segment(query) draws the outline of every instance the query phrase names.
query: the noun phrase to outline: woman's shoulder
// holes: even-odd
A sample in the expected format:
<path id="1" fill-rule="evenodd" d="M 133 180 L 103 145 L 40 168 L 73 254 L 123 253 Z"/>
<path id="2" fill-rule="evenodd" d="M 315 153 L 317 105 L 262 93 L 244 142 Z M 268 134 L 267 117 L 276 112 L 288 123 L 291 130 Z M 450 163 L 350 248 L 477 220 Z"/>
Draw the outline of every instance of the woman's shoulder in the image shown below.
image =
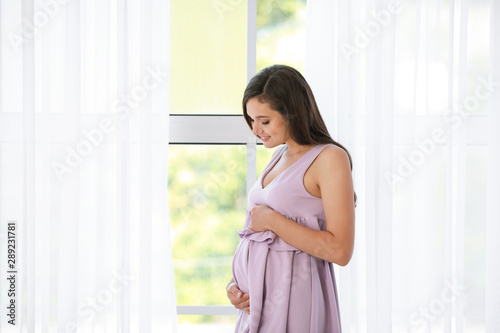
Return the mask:
<path id="1" fill-rule="evenodd" d="M 342 167 L 347 165 L 350 168 L 349 158 L 346 151 L 342 148 L 334 144 L 328 144 L 323 147 L 321 151 L 317 157 L 315 163 L 321 169 L 329 169 L 332 167 Z"/>
<path id="2" fill-rule="evenodd" d="M 309 179 L 304 178 L 304 183 L 308 182 L 320 188 L 324 185 L 328 187 L 333 186 L 341 179 L 347 176 L 351 171 L 349 158 L 346 151 L 342 148 L 334 144 L 327 144 L 318 146 L 321 150 L 306 172 L 306 175 Z"/>
<path id="3" fill-rule="evenodd" d="M 347 157 L 347 154 L 345 150 L 337 145 L 336 145 L 332 143 L 327 143 L 329 144 L 323 144 L 318 146 L 324 147 L 321 152 L 320 155 L 323 154 L 323 155 L 332 156 L 343 156 Z"/>

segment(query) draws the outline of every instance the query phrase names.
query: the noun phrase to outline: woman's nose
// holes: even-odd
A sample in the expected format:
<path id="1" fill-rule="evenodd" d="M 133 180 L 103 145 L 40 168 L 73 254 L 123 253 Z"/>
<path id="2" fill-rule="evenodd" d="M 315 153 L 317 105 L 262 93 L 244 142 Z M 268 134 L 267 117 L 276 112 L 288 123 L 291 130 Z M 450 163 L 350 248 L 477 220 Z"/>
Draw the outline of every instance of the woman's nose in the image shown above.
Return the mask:
<path id="1" fill-rule="evenodd" d="M 252 133 L 255 135 L 258 135 L 261 131 L 259 126 L 254 122 L 252 129 Z"/>

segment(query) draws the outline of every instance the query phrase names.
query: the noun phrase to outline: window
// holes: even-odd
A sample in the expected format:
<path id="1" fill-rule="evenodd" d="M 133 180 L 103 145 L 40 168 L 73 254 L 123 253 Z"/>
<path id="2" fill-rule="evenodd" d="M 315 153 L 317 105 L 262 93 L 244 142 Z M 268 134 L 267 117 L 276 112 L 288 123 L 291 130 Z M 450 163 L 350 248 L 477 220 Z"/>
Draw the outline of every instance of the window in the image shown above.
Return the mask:
<path id="1" fill-rule="evenodd" d="M 171 51 L 169 189 L 169 209 L 173 240 L 174 270 L 180 332 L 198 332 L 202 323 L 204 332 L 233 332 L 236 310 L 230 305 L 224 288 L 231 277 L 232 257 L 239 240 L 237 232 L 244 224 L 246 205 L 246 194 L 271 157 L 272 152 L 262 147 L 251 133 L 241 114 L 241 99 L 248 79 L 261 69 L 275 63 L 288 64 L 302 70 L 304 66 L 306 0 L 270 1 L 192 1 L 172 0 L 171 5 Z"/>

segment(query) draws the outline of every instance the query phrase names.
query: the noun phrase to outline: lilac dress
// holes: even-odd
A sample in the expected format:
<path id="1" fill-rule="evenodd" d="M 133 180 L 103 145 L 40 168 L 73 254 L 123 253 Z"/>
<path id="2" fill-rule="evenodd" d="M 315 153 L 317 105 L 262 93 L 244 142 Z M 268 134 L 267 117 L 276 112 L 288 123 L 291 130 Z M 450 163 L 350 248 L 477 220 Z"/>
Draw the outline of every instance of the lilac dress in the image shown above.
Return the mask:
<path id="1" fill-rule="evenodd" d="M 249 193 L 244 230 L 239 231 L 240 241 L 233 258 L 233 277 L 240 290 L 250 295 L 250 316 L 244 311 L 238 310 L 235 332 L 268 333 L 334 333 L 341 332 L 340 319 L 333 265 L 329 262 L 310 255 L 288 244 L 271 231 L 257 232 L 247 229 L 250 219 L 250 212 L 254 204 L 267 205 L 285 217 L 308 228 L 319 230 L 326 230 L 325 215 L 321 199 L 308 194 L 303 184 L 303 177 L 311 164 L 326 145 L 315 146 L 263 188 L 262 181 L 288 148 L 285 144 L 271 160 Z"/>

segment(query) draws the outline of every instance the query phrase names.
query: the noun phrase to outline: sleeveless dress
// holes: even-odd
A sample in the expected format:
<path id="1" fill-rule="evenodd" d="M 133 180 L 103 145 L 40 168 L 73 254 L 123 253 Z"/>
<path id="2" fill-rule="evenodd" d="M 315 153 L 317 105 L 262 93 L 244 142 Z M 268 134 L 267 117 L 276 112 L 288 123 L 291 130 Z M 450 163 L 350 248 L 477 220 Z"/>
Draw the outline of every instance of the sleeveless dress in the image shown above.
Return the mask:
<path id="1" fill-rule="evenodd" d="M 250 212 L 255 204 L 266 205 L 293 221 L 309 228 L 319 230 L 326 230 L 325 216 L 321 199 L 313 196 L 307 192 L 303 184 L 303 178 L 308 168 L 326 145 L 318 145 L 312 148 L 263 188 L 262 181 L 288 148 L 285 144 L 271 160 L 249 192 L 244 229 L 239 231 L 240 240 L 233 259 L 233 278 L 240 290 L 250 295 L 250 316 L 244 311 L 238 310 L 235 332 L 242 333 L 341 333 L 340 318 L 333 264 L 310 255 L 288 244 L 271 231 L 255 232 L 247 228 L 250 221 Z"/>

